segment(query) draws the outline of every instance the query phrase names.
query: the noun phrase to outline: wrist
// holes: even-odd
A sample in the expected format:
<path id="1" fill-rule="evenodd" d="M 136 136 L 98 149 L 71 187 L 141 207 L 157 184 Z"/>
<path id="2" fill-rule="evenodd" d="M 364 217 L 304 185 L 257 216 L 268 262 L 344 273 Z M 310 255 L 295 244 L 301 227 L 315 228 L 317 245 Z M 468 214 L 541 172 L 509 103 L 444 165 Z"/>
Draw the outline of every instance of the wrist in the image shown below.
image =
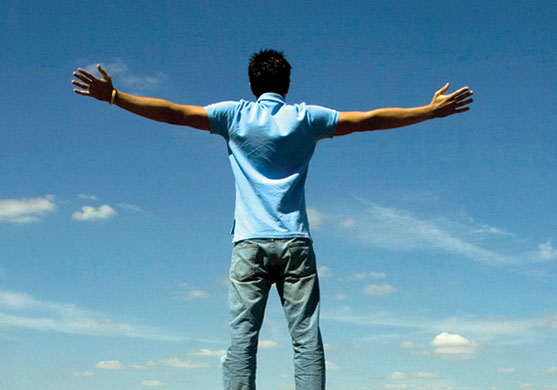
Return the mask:
<path id="1" fill-rule="evenodd" d="M 112 90 L 111 97 L 109 103 L 109 104 L 114 105 L 118 96 L 118 92 L 114 87 Z"/>

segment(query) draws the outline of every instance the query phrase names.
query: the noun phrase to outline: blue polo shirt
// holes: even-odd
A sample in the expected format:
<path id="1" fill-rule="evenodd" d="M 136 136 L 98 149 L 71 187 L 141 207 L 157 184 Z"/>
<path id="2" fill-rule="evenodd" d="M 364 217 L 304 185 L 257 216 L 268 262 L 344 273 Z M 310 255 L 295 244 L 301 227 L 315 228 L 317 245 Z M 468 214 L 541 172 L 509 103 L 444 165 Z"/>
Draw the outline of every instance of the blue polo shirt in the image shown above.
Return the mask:
<path id="1" fill-rule="evenodd" d="M 287 104 L 281 95 L 273 93 L 265 93 L 255 102 L 242 100 L 238 102 L 222 102 L 205 107 L 211 124 L 211 133 L 218 134 L 224 137 L 227 143 L 230 162 L 236 182 L 236 204 L 233 242 L 237 242 L 242 240 L 256 238 L 285 238 L 302 237 L 311 238 L 305 202 L 305 193 L 304 189 L 310 160 L 314 152 L 316 143 L 321 139 L 333 136 L 338 120 L 338 111 L 303 103 L 293 105 Z"/>

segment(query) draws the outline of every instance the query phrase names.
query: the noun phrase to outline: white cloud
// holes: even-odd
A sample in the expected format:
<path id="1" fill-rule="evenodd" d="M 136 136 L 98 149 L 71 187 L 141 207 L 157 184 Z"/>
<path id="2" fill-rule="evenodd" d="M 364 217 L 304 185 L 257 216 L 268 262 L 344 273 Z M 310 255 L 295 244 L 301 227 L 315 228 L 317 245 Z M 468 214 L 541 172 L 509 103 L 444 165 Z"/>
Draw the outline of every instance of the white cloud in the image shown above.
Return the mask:
<path id="1" fill-rule="evenodd" d="M 101 361 L 96 364 L 96 368 L 104 370 L 122 370 L 126 368 L 121 362 L 116 360 L 111 360 L 113 361 Z"/>
<path id="2" fill-rule="evenodd" d="M 413 373 L 407 373 L 399 371 L 395 371 L 386 378 L 389 382 L 384 385 L 383 389 L 410 389 L 445 390 L 455 388 L 445 381 L 438 379 L 439 375 L 435 373 L 426 371 L 421 371 Z"/>
<path id="3" fill-rule="evenodd" d="M 200 349 L 190 353 L 191 355 L 201 357 L 219 357 L 219 358 L 225 355 L 226 355 L 226 350 L 216 350 L 204 349 Z"/>
<path id="4" fill-rule="evenodd" d="M 145 380 L 143 381 L 142 382 L 142 386 L 147 387 L 158 387 L 162 386 L 162 383 L 160 381 L 156 380 Z"/>
<path id="5" fill-rule="evenodd" d="M 332 273 L 329 267 L 327 266 L 320 266 L 317 271 L 320 278 L 328 278 L 332 276 Z"/>
<path id="6" fill-rule="evenodd" d="M 338 371 L 342 368 L 340 366 L 330 361 L 326 360 L 325 363 L 327 372 L 328 371 Z"/>
<path id="7" fill-rule="evenodd" d="M 553 247 L 551 238 L 550 240 L 549 238 L 545 243 L 541 244 L 538 245 L 539 254 L 539 258 L 544 261 L 555 260 L 557 259 L 557 250 Z"/>
<path id="8" fill-rule="evenodd" d="M 411 341 L 404 341 L 399 344 L 399 347 L 405 349 L 410 349 L 417 348 L 419 345 Z"/>
<path id="9" fill-rule="evenodd" d="M 502 374 L 511 374 L 516 372 L 516 369 L 514 368 L 498 368 L 497 371 Z"/>
<path id="10" fill-rule="evenodd" d="M 377 296 L 382 296 L 392 294 L 396 292 L 397 290 L 396 288 L 390 285 L 386 284 L 376 285 L 378 284 L 371 284 L 366 287 L 365 286 L 364 292 L 366 295 Z"/>
<path id="11" fill-rule="evenodd" d="M 77 377 L 90 377 L 95 375 L 92 372 L 88 371 L 82 371 L 80 372 L 74 372 L 73 371 L 72 376 Z"/>
<path id="12" fill-rule="evenodd" d="M 554 335 L 557 330 L 557 313 L 548 313 L 519 318 L 494 317 L 484 318 L 473 316 L 438 318 L 431 318 L 397 315 L 387 312 L 379 312 L 364 314 L 355 312 L 349 307 L 343 307 L 322 312 L 322 319 L 360 326 L 379 327 L 385 327 L 389 329 L 390 334 L 429 334 L 433 332 L 439 333 L 448 330 L 454 333 L 467 334 L 478 340 L 488 340 L 493 343 L 496 338 L 501 345 L 521 343 Z M 420 344 L 415 344 L 407 338 L 405 342 L 399 346 L 403 348 L 420 347 Z"/>
<path id="13" fill-rule="evenodd" d="M 82 221 L 90 221 L 94 220 L 107 219 L 112 217 L 116 215 L 117 213 L 112 207 L 106 204 L 104 204 L 96 208 L 91 206 L 83 206 L 80 211 L 76 211 L 71 215 L 74 219 Z"/>
<path id="14" fill-rule="evenodd" d="M 313 230 L 319 230 L 322 226 L 324 219 L 324 215 L 316 209 L 314 208 L 308 208 L 307 211 L 308 218 L 310 225 Z"/>
<path id="15" fill-rule="evenodd" d="M 478 344 L 458 334 L 451 334 L 446 332 L 442 332 L 433 339 L 430 344 L 433 348 L 433 355 L 443 358 L 450 359 L 469 359 L 475 356 L 478 346 Z"/>
<path id="16" fill-rule="evenodd" d="M 269 340 L 259 340 L 258 344 L 258 348 L 261 349 L 274 349 L 280 347 L 280 344 L 275 341 Z"/>
<path id="17" fill-rule="evenodd" d="M 392 380 L 402 380 L 407 378 L 407 375 L 404 373 L 399 371 L 395 371 L 388 377 Z"/>
<path id="18" fill-rule="evenodd" d="M 207 291 L 196 289 L 198 290 L 193 290 L 188 293 L 187 298 L 190 300 L 202 299 L 206 299 L 210 297 L 209 293 L 205 292 Z"/>
<path id="19" fill-rule="evenodd" d="M 400 371 L 396 371 L 389 375 L 389 379 L 398 381 L 403 380 L 405 380 L 412 377 L 415 378 L 437 378 L 438 374 L 431 372 L 425 371 L 421 371 L 409 374 Z"/>
<path id="20" fill-rule="evenodd" d="M 356 221 L 354 219 L 350 218 L 346 218 L 340 223 L 340 227 L 345 228 L 350 228 L 355 226 L 356 225 Z"/>
<path id="21" fill-rule="evenodd" d="M 547 371 L 546 369 L 546 374 L 557 374 L 557 366 L 554 366 L 550 367 Z"/>
<path id="22" fill-rule="evenodd" d="M 78 194 L 78 196 L 79 199 L 90 200 L 95 200 L 98 198 L 94 195 L 87 194 L 82 193 Z"/>
<path id="23" fill-rule="evenodd" d="M 494 228 L 488 229 L 481 225 L 460 223 L 441 218 L 427 220 L 418 218 L 410 213 L 399 209 L 384 207 L 372 203 L 362 216 L 361 227 L 358 231 L 360 239 L 375 246 L 395 250 L 407 251 L 438 250 L 464 256 L 471 259 L 495 265 L 516 263 L 515 259 L 481 247 L 472 241 L 484 239 L 488 236 L 501 235 L 500 231 Z"/>
<path id="24" fill-rule="evenodd" d="M 162 71 L 151 75 L 142 75 L 131 72 L 125 62 L 121 59 L 117 59 L 111 63 L 101 64 L 106 71 L 110 74 L 114 81 L 125 86 L 126 88 L 136 92 L 152 90 L 156 89 L 167 77 Z M 98 77 L 97 64 L 91 64 L 84 68 Z"/>
<path id="25" fill-rule="evenodd" d="M 127 203 L 118 203 L 118 206 L 123 209 L 130 211 L 137 212 L 144 212 L 144 210 L 137 206 Z"/>
<path id="26" fill-rule="evenodd" d="M 53 212 L 57 208 L 53 195 L 45 195 L 44 197 L 32 198 L 6 199 L 0 199 L 0 222 L 19 223 L 24 223 L 37 222 L 45 213 Z"/>
<path id="27" fill-rule="evenodd" d="M 339 294 L 335 294 L 333 298 L 334 298 L 334 300 L 338 301 L 342 301 L 346 299 L 347 297 L 347 295 L 342 293 L 337 293 Z"/>
<path id="28" fill-rule="evenodd" d="M 352 274 L 350 278 L 354 280 L 375 279 L 382 279 L 386 277 L 386 274 L 381 272 L 362 272 L 358 273 Z"/>
<path id="29" fill-rule="evenodd" d="M 154 340 L 180 340 L 184 339 L 163 330 L 154 327 L 128 323 L 123 323 L 112 320 L 104 314 L 87 310 L 72 304 L 59 303 L 39 300 L 27 294 L 0 290 L 0 328 L 19 328 L 45 332 L 54 332 L 70 334 L 77 334 L 95 336 L 115 336 Z"/>
<path id="30" fill-rule="evenodd" d="M 183 369 L 203 369 L 211 367 L 206 363 L 197 362 L 188 360 L 184 360 L 176 358 L 170 358 L 154 361 L 148 361 L 144 363 L 140 363 L 132 365 L 132 368 L 139 369 L 143 369 L 149 367 L 157 367 L 159 366 L 176 368 Z"/>
<path id="31" fill-rule="evenodd" d="M 416 378 L 434 378 L 438 377 L 438 374 L 432 372 L 424 371 L 420 371 L 413 374 Z"/>
<path id="32" fill-rule="evenodd" d="M 207 291 L 199 289 L 191 289 L 187 283 L 182 283 L 178 285 L 177 290 L 175 294 L 175 299 L 180 300 L 186 301 L 203 300 L 209 299 L 210 295 Z"/>

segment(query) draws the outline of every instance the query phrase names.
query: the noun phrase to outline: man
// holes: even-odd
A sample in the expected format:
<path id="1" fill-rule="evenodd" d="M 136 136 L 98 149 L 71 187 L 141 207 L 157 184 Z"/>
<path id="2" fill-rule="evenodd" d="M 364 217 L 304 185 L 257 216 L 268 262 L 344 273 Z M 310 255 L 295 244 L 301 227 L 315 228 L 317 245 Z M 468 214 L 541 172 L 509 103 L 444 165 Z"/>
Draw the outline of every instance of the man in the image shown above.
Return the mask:
<path id="1" fill-rule="evenodd" d="M 287 105 L 285 99 L 289 89 L 291 66 L 281 53 L 273 50 L 262 50 L 252 56 L 248 70 L 250 85 L 257 101 L 222 102 L 204 107 L 176 104 L 165 100 L 136 96 L 114 89 L 109 74 L 98 64 L 102 80 L 80 68 L 75 74 L 76 93 L 109 102 L 129 111 L 153 120 L 205 130 L 221 135 L 227 142 L 230 161 L 236 183 L 236 202 L 229 296 L 231 343 L 223 363 L 223 381 L 226 390 L 255 390 L 255 378 L 257 343 L 268 294 L 272 284 L 276 284 L 291 334 L 294 353 L 296 390 L 321 390 L 325 388 L 325 362 L 319 324 L 319 286 L 305 203 L 304 188 L 310 160 L 317 142 L 321 139 L 357 132 L 396 128 L 467 111 L 473 93 L 467 86 L 447 95 L 448 83 L 436 92 L 428 105 L 412 108 L 385 108 L 364 112 L 340 112 L 322 107 L 303 104 Z"/>

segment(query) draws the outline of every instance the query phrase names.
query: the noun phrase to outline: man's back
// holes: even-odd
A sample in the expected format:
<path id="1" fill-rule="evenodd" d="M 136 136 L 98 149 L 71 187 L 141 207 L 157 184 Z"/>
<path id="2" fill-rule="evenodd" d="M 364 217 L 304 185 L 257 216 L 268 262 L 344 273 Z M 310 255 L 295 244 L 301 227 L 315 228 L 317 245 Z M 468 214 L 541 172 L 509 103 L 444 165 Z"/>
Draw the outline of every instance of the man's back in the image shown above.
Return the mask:
<path id="1" fill-rule="evenodd" d="M 265 93 L 255 102 L 224 102 L 206 107 L 211 124 L 211 132 L 222 135 L 227 140 L 230 161 L 236 181 L 237 192 L 234 237 L 235 242 L 252 238 L 275 238 L 310 237 L 305 204 L 304 189 L 309 163 L 314 151 L 316 142 L 320 139 L 333 136 L 339 114 L 333 110 L 303 104 L 291 105 L 286 104 L 283 97 L 275 93 Z"/>

